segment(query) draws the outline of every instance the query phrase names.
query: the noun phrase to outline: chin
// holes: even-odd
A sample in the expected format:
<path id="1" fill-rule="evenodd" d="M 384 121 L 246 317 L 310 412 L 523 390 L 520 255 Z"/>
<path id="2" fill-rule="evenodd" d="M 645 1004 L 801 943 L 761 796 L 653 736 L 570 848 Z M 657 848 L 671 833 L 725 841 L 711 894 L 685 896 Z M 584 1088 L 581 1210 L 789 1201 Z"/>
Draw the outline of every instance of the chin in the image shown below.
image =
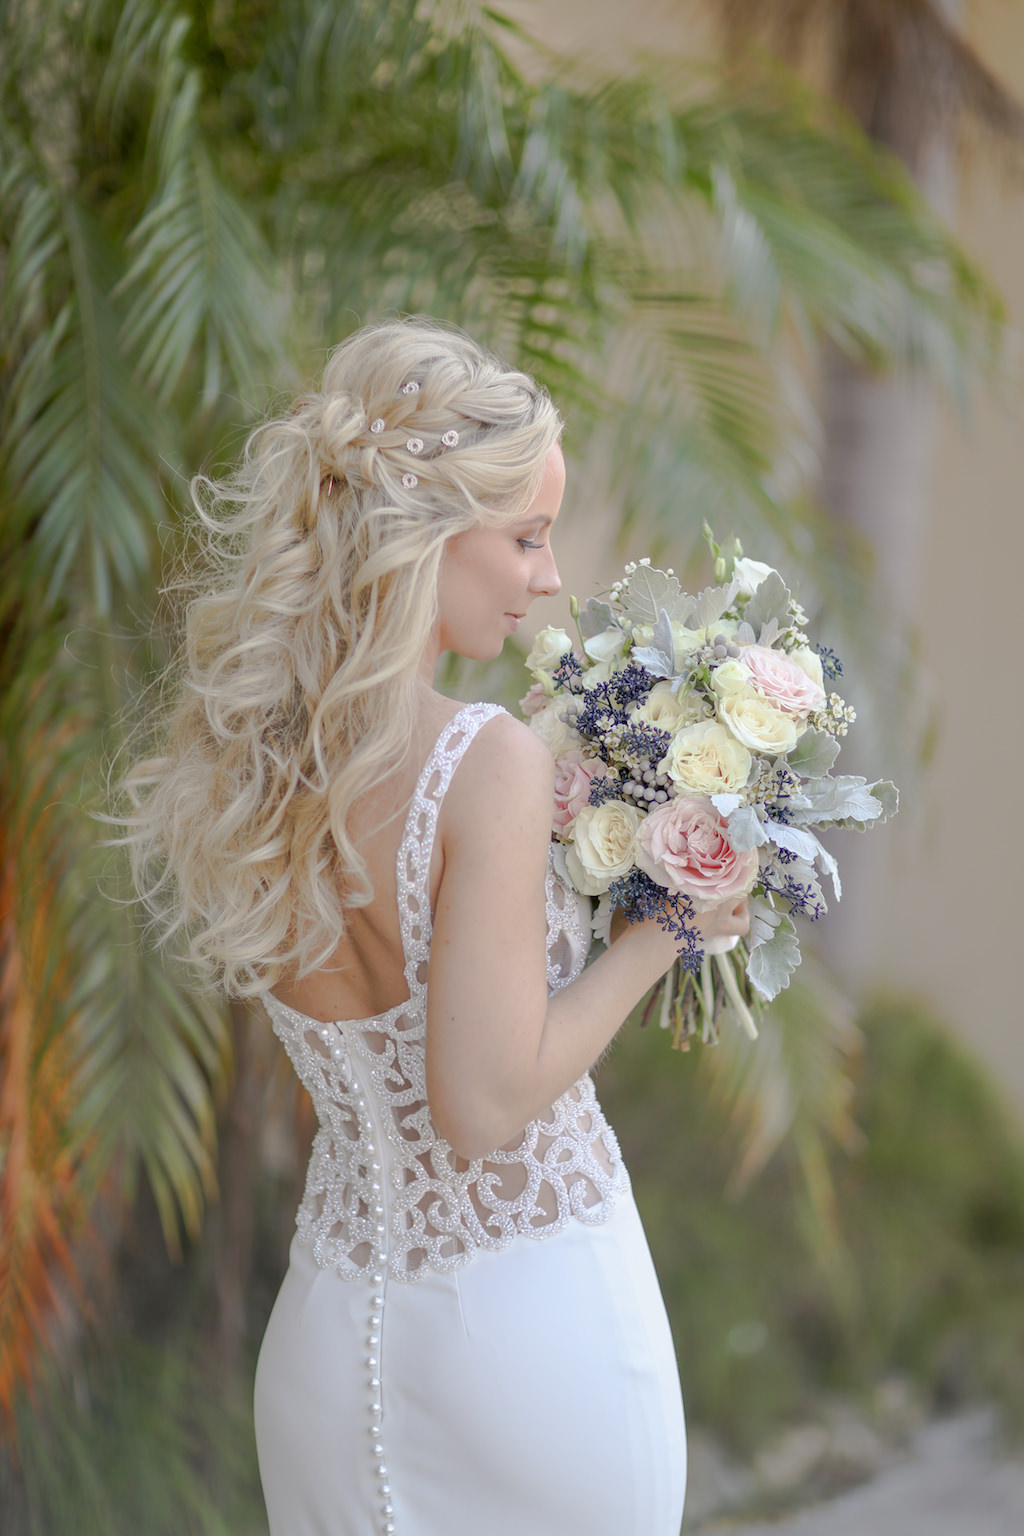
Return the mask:
<path id="1" fill-rule="evenodd" d="M 505 636 L 498 640 L 487 645 L 480 643 L 471 651 L 467 651 L 463 653 L 469 659 L 483 662 L 496 660 L 502 653 L 504 648 Z"/>

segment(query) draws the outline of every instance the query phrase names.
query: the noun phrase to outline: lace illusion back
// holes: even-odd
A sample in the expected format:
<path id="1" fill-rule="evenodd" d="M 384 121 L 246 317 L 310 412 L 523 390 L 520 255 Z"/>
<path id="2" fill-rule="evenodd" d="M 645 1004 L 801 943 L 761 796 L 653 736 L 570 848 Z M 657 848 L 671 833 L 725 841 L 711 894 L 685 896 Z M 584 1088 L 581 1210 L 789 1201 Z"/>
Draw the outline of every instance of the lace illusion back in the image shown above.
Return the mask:
<path id="1" fill-rule="evenodd" d="M 482 725 L 502 711 L 497 705 L 466 706 L 445 726 L 421 773 L 408 814 L 397 857 L 398 897 L 408 999 L 376 1017 L 322 1024 L 266 994 L 264 1002 L 274 1028 L 313 1101 L 319 1122 L 297 1224 L 299 1240 L 310 1246 L 319 1265 L 355 1279 L 383 1269 L 394 1279 L 413 1281 L 429 1270 L 447 1272 L 465 1265 L 479 1250 L 498 1251 L 520 1234 L 540 1239 L 563 1228 L 572 1219 L 594 1224 L 605 1221 L 627 1179 L 615 1137 L 601 1113 L 589 1075 L 582 1078 L 512 1142 L 482 1159 L 461 1159 L 435 1129 L 426 1099 L 425 1064 L 426 989 L 432 927 L 429 896 L 429 871 L 440 806 L 459 761 Z M 549 865 L 546 884 L 548 983 L 552 992 L 574 979 L 583 968 L 588 940 L 577 897 Z"/>

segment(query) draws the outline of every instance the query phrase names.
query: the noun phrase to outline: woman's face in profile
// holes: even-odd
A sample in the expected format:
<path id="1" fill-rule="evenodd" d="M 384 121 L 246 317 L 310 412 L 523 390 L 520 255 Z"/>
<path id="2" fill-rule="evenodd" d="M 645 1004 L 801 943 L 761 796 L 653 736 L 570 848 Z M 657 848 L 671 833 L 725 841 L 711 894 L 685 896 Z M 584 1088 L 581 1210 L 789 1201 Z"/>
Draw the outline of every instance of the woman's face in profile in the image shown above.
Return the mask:
<path id="1" fill-rule="evenodd" d="M 512 522 L 497 528 L 479 526 L 449 539 L 442 559 L 439 587 L 439 647 L 479 661 L 495 658 L 537 597 L 556 595 L 561 585 L 549 539 L 565 492 L 565 468 L 561 449 L 556 445 L 549 451 L 537 495 L 529 508 Z"/>

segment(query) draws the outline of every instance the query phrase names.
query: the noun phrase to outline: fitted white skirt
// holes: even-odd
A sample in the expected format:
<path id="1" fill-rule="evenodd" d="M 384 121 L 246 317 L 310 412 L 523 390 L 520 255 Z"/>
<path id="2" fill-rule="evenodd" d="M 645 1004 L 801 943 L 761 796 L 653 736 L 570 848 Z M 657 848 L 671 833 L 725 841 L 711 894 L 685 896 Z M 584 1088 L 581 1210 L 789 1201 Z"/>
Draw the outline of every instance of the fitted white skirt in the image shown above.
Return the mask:
<path id="1" fill-rule="evenodd" d="M 501 1253 L 481 1253 L 454 1274 L 431 1273 L 415 1283 L 387 1281 L 379 1335 L 379 1389 L 369 1387 L 365 1363 L 371 1281 L 346 1279 L 317 1265 L 309 1249 L 294 1241 L 288 1270 L 267 1328 L 257 1368 L 255 1402 L 259 1462 L 272 1536 L 376 1536 L 390 1527 L 403 1536 L 679 1536 L 685 1486 L 686 1448 L 681 1394 L 668 1320 L 639 1216 L 628 1188 L 605 1223 L 591 1227 L 574 1220 L 562 1231 L 537 1241 L 520 1235 Z M 387 1515 L 383 1512 L 377 1440 L 386 1447 Z M 373 1392 L 381 1403 L 380 1435 L 373 1433 Z"/>

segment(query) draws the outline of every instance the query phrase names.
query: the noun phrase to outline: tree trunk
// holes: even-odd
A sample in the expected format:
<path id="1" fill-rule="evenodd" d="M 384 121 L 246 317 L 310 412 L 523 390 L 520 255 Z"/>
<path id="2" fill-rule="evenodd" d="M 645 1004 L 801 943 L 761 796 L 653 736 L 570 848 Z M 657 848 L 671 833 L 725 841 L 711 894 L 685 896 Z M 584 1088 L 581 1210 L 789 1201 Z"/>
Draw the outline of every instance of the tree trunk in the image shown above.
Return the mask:
<path id="1" fill-rule="evenodd" d="M 877 379 L 832 347 L 824 357 L 821 402 L 826 447 L 819 498 L 830 513 L 856 530 L 874 555 L 878 613 L 891 615 L 893 645 L 902 652 L 901 630 L 913 627 L 917 610 L 930 507 L 930 476 L 939 424 L 938 402 L 931 386 L 900 378 Z M 954 197 L 953 160 L 955 122 L 929 112 L 920 94 L 928 88 L 911 50 L 891 50 L 882 56 L 863 46 L 848 59 L 843 92 L 868 134 L 904 159 L 919 186 L 941 214 L 951 217 Z M 873 973 L 880 944 L 881 900 L 893 847 L 883 832 L 857 837 L 846 835 L 834 846 L 841 859 L 844 890 L 842 905 L 822 921 L 817 933 L 827 959 L 851 988 Z M 858 725 L 841 759 L 842 771 L 884 777 L 913 760 L 912 721 L 905 721 L 896 738 L 891 731 L 891 711 L 857 698 Z M 938 0 L 947 20 L 957 20 L 962 0 Z"/>

